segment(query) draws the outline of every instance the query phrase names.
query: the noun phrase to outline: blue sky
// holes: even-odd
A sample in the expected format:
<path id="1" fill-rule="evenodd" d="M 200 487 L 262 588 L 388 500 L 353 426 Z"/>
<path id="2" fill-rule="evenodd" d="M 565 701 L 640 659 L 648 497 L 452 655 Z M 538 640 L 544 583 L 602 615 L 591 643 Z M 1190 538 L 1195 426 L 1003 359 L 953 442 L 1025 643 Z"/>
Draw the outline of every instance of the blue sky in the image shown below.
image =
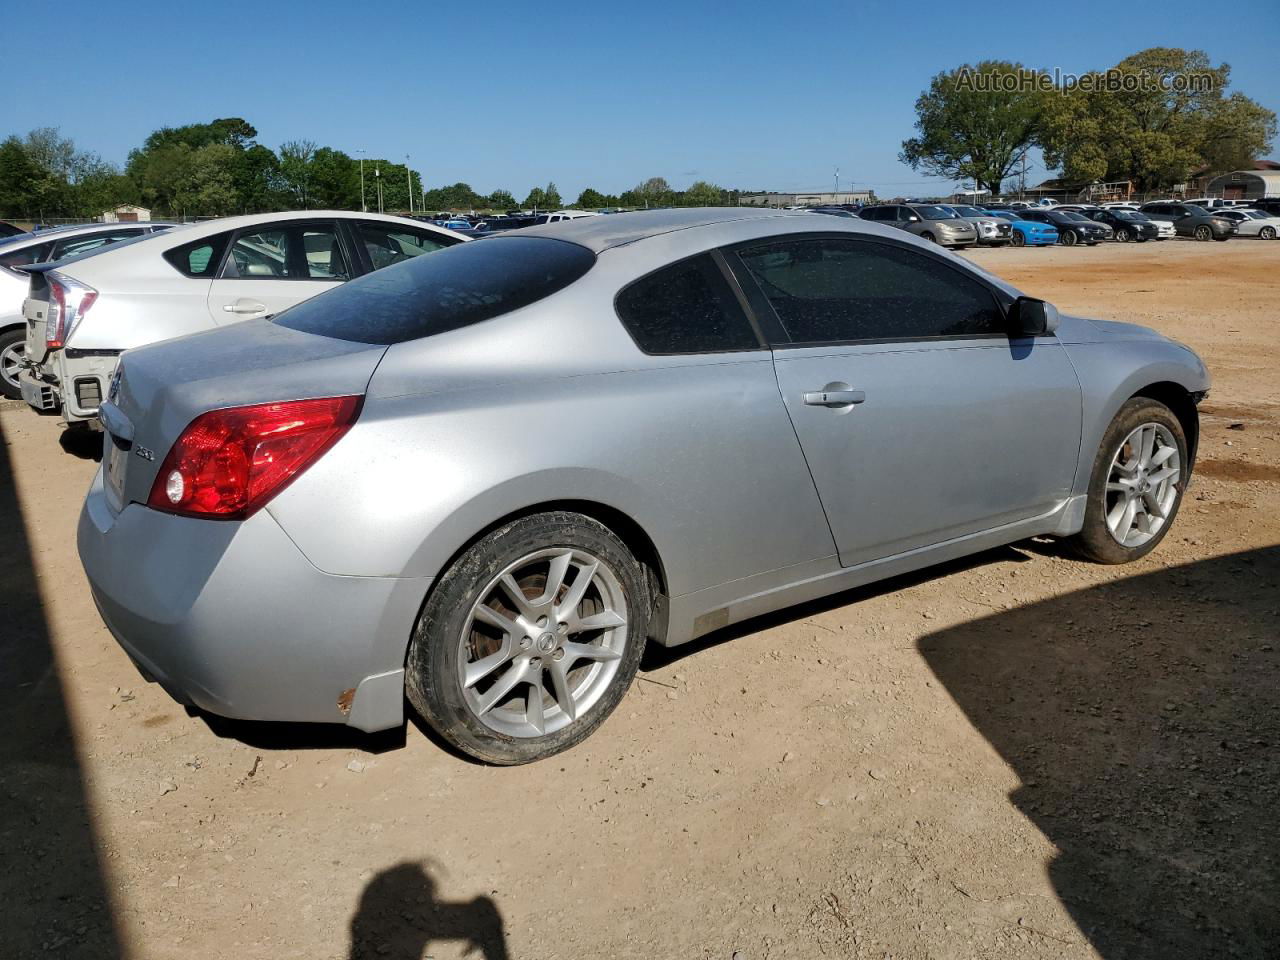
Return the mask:
<path id="1" fill-rule="evenodd" d="M 871 186 L 884 196 L 944 188 L 896 161 L 901 141 L 912 134 L 914 100 L 938 71 L 991 56 L 1075 73 L 1108 66 L 1134 51 L 1158 45 L 1205 49 L 1212 61 L 1232 64 L 1232 86 L 1280 113 L 1280 1 L 1233 0 L 1228 21 L 1216 22 L 1203 3 L 1163 2 L 1142 15 L 1126 4 L 1084 2 L 1064 7 L 1028 3 L 998 11 L 990 5 L 891 3 L 694 4 L 673 2 L 402 3 L 309 2 L 189 4 L 135 0 L 117 4 L 62 0 L 52 28 L 46 3 L 6 4 L 4 31 L 35 59 L 30 85 L 17 81 L 24 67 L 12 62 L 0 120 L 0 136 L 48 125 L 117 163 L 155 127 L 240 115 L 258 127 L 260 141 L 273 147 L 294 138 L 401 160 L 407 153 L 429 186 L 465 180 L 482 193 L 503 187 L 522 197 L 531 186 L 553 180 L 568 200 L 586 186 L 617 193 L 650 176 L 664 176 L 677 189 L 702 178 L 730 187 L 806 190 L 830 189 L 838 165 L 843 185 Z M 131 71 L 129 49 L 146 54 Z"/>

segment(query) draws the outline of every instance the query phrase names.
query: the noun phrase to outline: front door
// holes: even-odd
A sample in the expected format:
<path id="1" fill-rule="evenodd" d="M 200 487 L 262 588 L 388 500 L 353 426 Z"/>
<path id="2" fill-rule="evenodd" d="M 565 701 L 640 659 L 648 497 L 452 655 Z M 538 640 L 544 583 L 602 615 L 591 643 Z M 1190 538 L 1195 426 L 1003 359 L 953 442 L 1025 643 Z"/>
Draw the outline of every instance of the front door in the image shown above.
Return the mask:
<path id="1" fill-rule="evenodd" d="M 211 283 L 207 307 L 213 321 L 220 324 L 271 316 L 329 289 L 351 277 L 350 260 L 335 222 L 330 221 L 301 224 L 282 224 L 254 227 L 240 231 L 235 238 L 218 277 Z"/>
<path id="2" fill-rule="evenodd" d="M 939 257 L 901 245 L 866 238 L 778 239 L 737 250 L 740 264 L 768 303 L 790 343 L 774 345 L 778 385 L 825 508 L 842 564 L 853 565 L 907 552 L 1048 513 L 1068 498 L 1079 454 L 1081 431 L 1080 386 L 1063 348 L 1054 336 L 1013 340 L 1005 334 L 1004 311 L 990 287 Z"/>

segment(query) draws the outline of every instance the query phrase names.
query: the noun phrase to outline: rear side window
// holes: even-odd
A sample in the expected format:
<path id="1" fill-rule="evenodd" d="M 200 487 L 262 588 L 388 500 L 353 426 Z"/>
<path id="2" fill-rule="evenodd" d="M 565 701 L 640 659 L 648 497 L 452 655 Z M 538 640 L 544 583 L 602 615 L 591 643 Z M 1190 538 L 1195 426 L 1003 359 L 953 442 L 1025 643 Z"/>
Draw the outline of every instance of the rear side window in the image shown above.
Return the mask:
<path id="1" fill-rule="evenodd" d="M 643 352 L 660 355 L 721 352 L 760 349 L 760 344 L 710 255 L 700 255 L 659 270 L 633 283 L 619 294 L 616 300 L 617 311 L 625 327 Z"/>
<path id="2" fill-rule="evenodd" d="M 429 256 L 420 256 L 373 272 L 279 314 L 273 322 L 290 329 L 350 341 L 375 344 L 392 344 L 445 332 L 486 320 L 528 305 L 557 292 L 583 276 L 595 262 L 594 253 L 579 245 L 548 238 L 500 237 L 456 245 Z"/>
<path id="3" fill-rule="evenodd" d="M 196 278 L 212 278 L 217 271 L 230 235 L 225 233 L 211 237 L 200 239 L 166 251 L 163 255 L 166 260 L 180 272 L 186 276 Z"/>
<path id="4" fill-rule="evenodd" d="M 19 249 L 6 252 L 0 252 L 0 265 L 11 267 L 26 265 L 43 261 L 52 250 L 53 246 L 53 240 L 43 243 L 25 246 Z"/>

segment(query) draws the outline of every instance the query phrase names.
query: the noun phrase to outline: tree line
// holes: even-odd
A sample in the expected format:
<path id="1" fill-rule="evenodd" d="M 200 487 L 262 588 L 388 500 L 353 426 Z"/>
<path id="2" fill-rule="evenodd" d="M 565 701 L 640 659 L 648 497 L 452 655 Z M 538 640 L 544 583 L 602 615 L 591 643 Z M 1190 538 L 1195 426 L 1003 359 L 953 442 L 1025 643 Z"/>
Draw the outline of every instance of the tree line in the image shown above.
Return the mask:
<path id="1" fill-rule="evenodd" d="M 557 209 L 566 205 L 554 183 L 532 188 L 521 203 L 508 189 L 481 195 L 464 182 L 424 190 L 418 172 L 386 158 L 361 158 L 306 140 L 288 141 L 275 151 L 257 141 L 257 130 L 243 118 L 221 118 L 211 122 L 159 128 L 130 153 L 122 169 L 79 147 L 52 127 L 0 140 L 0 216 L 26 219 L 93 218 L 123 203 L 148 206 L 156 217 L 189 218 L 294 209 L 449 210 Z M 617 196 L 586 188 L 572 205 L 582 208 L 736 204 L 737 193 L 700 180 L 684 191 L 673 190 L 663 178 L 656 176 Z"/>
<path id="2" fill-rule="evenodd" d="M 1268 151 L 1277 131 L 1276 114 L 1238 91 L 1229 93 L 1230 66 L 1213 66 L 1203 51 L 1153 47 L 1121 60 L 1115 67 L 1071 78 L 1070 82 L 1014 62 L 987 60 L 938 74 L 916 102 L 916 136 L 903 141 L 899 160 L 928 174 L 955 180 L 970 180 L 997 195 L 1033 146 L 1042 149 L 1046 166 L 1070 183 L 1131 181 L 1140 192 L 1163 190 L 1186 181 L 1198 169 L 1224 172 L 1245 167 Z"/>

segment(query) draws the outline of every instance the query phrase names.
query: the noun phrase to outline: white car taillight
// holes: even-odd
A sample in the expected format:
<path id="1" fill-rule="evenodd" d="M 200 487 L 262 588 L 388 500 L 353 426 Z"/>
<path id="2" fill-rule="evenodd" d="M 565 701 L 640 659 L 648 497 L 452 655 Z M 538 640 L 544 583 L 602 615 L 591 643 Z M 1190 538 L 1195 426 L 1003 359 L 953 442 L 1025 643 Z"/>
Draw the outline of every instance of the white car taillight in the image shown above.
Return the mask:
<path id="1" fill-rule="evenodd" d="M 60 349 L 97 299 L 98 294 L 96 290 L 71 278 L 51 271 L 47 276 L 49 288 L 49 302 L 46 321 L 46 341 L 48 349 Z"/>

